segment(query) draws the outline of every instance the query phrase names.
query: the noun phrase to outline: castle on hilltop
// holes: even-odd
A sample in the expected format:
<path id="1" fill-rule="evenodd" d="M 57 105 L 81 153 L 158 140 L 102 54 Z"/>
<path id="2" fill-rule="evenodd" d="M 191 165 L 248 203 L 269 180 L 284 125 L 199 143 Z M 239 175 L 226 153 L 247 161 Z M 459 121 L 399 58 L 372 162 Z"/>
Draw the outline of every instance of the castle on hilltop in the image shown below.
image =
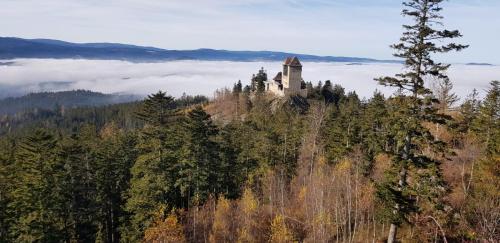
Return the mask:
<path id="1" fill-rule="evenodd" d="M 302 78 L 302 65 L 297 57 L 288 57 L 285 61 L 283 65 L 283 71 L 278 73 L 273 79 L 265 82 L 265 90 L 274 94 L 278 96 L 284 96 L 299 95 L 303 97 L 307 97 L 307 91 L 305 83 Z"/>

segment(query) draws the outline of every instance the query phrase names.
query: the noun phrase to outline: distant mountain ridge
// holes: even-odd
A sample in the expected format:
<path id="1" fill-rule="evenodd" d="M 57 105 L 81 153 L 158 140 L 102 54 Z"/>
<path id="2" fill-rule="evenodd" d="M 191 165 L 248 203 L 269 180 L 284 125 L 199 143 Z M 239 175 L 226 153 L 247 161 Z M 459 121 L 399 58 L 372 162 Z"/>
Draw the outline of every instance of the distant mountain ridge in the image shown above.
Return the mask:
<path id="1" fill-rule="evenodd" d="M 87 59 L 110 60 L 147 61 L 199 60 L 214 61 L 281 61 L 289 56 L 296 56 L 303 61 L 318 62 L 344 62 L 367 63 L 399 63 L 399 61 L 391 60 L 380 60 L 368 58 L 356 57 L 322 56 L 270 51 L 237 51 L 206 49 L 188 50 L 168 50 L 159 48 L 113 43 L 74 43 L 57 40 L 47 39 L 26 39 L 11 37 L 0 37 L 0 59 L 31 58 L 52 58 L 59 59 L 68 58 Z"/>
<path id="2" fill-rule="evenodd" d="M 83 107 L 92 107 L 129 102 L 140 100 L 142 98 L 134 95 L 116 94 L 106 94 L 84 90 L 75 90 L 71 91 L 51 92 L 32 93 L 19 97 L 15 97 L 0 99 L 0 116 L 3 115 L 13 114 L 24 111 L 29 111 L 34 109 L 51 110 L 58 107 L 68 108 Z"/>

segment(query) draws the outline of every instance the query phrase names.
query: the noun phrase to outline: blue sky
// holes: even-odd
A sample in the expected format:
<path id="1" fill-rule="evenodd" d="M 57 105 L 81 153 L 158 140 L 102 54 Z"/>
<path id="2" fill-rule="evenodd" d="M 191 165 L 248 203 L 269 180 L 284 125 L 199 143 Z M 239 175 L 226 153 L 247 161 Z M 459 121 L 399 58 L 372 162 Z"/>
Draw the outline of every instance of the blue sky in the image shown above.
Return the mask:
<path id="1" fill-rule="evenodd" d="M 115 42 L 154 46 L 169 49 L 186 49 L 209 48 L 237 50 L 271 50 L 323 55 L 372 57 L 382 59 L 390 59 L 392 52 L 388 46 L 397 41 L 402 30 L 401 26 L 406 20 L 400 16 L 401 1 L 397 0 L 42 0 L 0 0 L 0 36 L 13 36 L 27 38 L 51 38 L 77 42 Z M 497 46 L 500 36 L 500 0 L 451 0 L 444 4 L 445 25 L 451 29 L 459 28 L 465 36 L 460 41 L 472 46 L 464 52 L 442 57 L 443 61 L 452 62 L 486 62 L 500 64 L 500 50 Z"/>

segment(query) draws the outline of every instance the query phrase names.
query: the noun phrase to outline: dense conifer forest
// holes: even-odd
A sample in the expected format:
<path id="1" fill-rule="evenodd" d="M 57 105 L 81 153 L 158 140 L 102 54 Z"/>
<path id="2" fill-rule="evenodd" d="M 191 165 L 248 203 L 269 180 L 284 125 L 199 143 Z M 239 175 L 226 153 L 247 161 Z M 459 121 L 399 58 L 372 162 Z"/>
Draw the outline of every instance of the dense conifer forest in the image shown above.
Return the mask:
<path id="1" fill-rule="evenodd" d="M 232 242 L 349 241 L 360 242 L 385 240 L 392 217 L 387 191 L 397 173 L 392 153 L 399 147 L 400 97 L 388 98 L 377 92 L 369 100 L 362 100 L 353 92 L 345 93 L 344 88 L 327 81 L 313 86 L 308 99 L 293 98 L 282 100 L 260 93 L 244 92 L 238 83 L 233 90 L 220 90 L 213 101 L 185 105 L 162 92 L 151 95 L 143 102 L 98 108 L 69 109 L 66 114 L 49 113 L 35 119 L 27 114 L 17 119 L 15 128 L 3 131 L 0 142 L 1 242 L 74 242 L 128 242 L 147 241 Z M 410 177 L 404 195 L 411 199 L 404 205 L 414 210 L 400 223 L 399 238 L 419 242 L 446 239 L 450 241 L 498 240 L 498 221 L 500 210 L 498 153 L 500 148 L 499 109 L 500 82 L 494 81 L 484 99 L 479 100 L 474 93 L 460 104 L 435 106 L 439 113 L 449 117 L 444 124 L 421 123 L 434 137 L 439 138 L 446 152 L 434 153 L 427 149 L 421 153 L 436 161 L 432 167 L 411 166 L 408 170 L 415 174 Z M 446 90 L 438 90 L 443 102 L 454 94 Z M 403 200 L 393 196 L 391 200 Z"/>
<path id="2" fill-rule="evenodd" d="M 72 91 L 50 92 L 31 93 L 21 97 L 13 97 L 2 99 L 0 99 L 0 116 L 8 114 L 10 115 L 26 111 L 31 111 L 36 109 L 47 110 L 55 109 L 62 110 L 70 108 L 99 106 L 136 101 L 136 100 L 140 100 L 140 96 L 119 94 L 105 94 L 84 90 L 74 90 Z"/>
<path id="3" fill-rule="evenodd" d="M 210 100 L 202 96 L 184 96 L 178 99 L 160 91 L 139 102 L 103 106 L 29 111 L 2 117 L 0 124 L 0 242 L 386 242 L 498 242 L 500 238 L 500 81 L 492 81 L 484 97 L 480 98 L 476 90 L 460 101 L 454 93 L 452 81 L 446 75 L 447 65 L 432 61 L 433 54 L 461 50 L 467 46 L 451 43 L 440 46 L 438 40 L 460 37 L 459 31 L 437 30 L 431 23 L 440 19 L 440 0 L 412 0 L 406 2 L 403 14 L 415 21 L 415 25 L 408 25 L 399 44 L 393 45 L 397 56 L 405 60 L 406 71 L 393 77 L 375 77 L 380 84 L 396 88 L 390 97 L 376 91 L 370 98 L 363 99 L 330 81 L 315 83 L 307 82 L 308 96 L 279 98 L 264 92 L 262 84 L 265 73 L 260 70 L 248 86 L 237 81 L 232 89 L 220 89 Z M 436 84 L 431 87 L 428 82 L 430 76 Z"/>

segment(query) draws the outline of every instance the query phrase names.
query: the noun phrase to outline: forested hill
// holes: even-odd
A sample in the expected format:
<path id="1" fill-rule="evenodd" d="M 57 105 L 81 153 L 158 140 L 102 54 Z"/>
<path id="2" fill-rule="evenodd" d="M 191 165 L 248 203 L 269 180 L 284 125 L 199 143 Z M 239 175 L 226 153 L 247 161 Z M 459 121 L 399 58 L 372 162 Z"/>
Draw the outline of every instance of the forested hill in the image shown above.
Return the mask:
<path id="1" fill-rule="evenodd" d="M 354 57 L 320 56 L 270 51 L 233 51 L 208 49 L 186 50 L 169 50 L 151 47 L 109 43 L 73 43 L 56 40 L 40 39 L 26 39 L 6 37 L 0 37 L 0 59 L 29 58 L 78 58 L 91 59 L 114 60 L 145 61 L 197 60 L 220 61 L 281 61 L 287 57 L 292 56 L 298 56 L 302 61 L 323 62 L 396 62 L 391 60 L 379 60 L 367 58 Z"/>
<path id="2" fill-rule="evenodd" d="M 387 185 L 397 172 L 397 167 L 392 165 L 391 152 L 401 150 L 400 142 L 401 100 L 375 93 L 369 100 L 362 100 L 353 92 L 345 93 L 344 88 L 328 81 L 316 85 L 308 84 L 307 107 L 290 99 L 277 99 L 238 83 L 232 90 L 218 91 L 211 102 L 200 96 L 187 96 L 176 99 L 162 92 L 150 95 L 144 101 L 93 108 L 68 109 L 64 112 L 26 113 L 0 119 L 0 242 L 25 242 L 36 237 L 42 242 L 155 242 L 162 237 L 170 237 L 165 242 L 230 242 L 328 242 L 333 239 L 355 242 L 385 242 L 385 235 L 393 208 L 385 199 Z M 492 82 L 485 100 L 479 100 L 473 94 L 452 112 L 449 89 L 438 91 L 443 105 L 438 107 L 442 113 L 452 116 L 451 125 L 430 126 L 428 136 L 443 138 L 442 146 L 455 153 L 436 167 L 412 168 L 411 172 L 430 171 L 418 176 L 418 187 L 410 194 L 424 199 L 411 202 L 413 207 L 422 209 L 413 213 L 416 223 L 404 223 L 400 229 L 402 242 L 433 242 L 438 229 L 430 215 L 441 225 L 449 242 L 474 242 L 487 239 L 497 243 L 499 238 L 495 231 L 499 214 L 498 157 L 500 145 L 500 130 L 498 126 L 500 82 Z M 313 227 L 330 230 L 317 231 Z"/>
<path id="3" fill-rule="evenodd" d="M 12 114 L 23 111 L 37 109 L 49 110 L 56 108 L 72 108 L 77 107 L 98 106 L 121 103 L 139 100 L 139 96 L 132 95 L 110 94 L 106 94 L 83 90 L 76 90 L 72 91 L 52 92 L 33 93 L 20 97 L 13 97 L 0 100 L 0 115 Z"/>

